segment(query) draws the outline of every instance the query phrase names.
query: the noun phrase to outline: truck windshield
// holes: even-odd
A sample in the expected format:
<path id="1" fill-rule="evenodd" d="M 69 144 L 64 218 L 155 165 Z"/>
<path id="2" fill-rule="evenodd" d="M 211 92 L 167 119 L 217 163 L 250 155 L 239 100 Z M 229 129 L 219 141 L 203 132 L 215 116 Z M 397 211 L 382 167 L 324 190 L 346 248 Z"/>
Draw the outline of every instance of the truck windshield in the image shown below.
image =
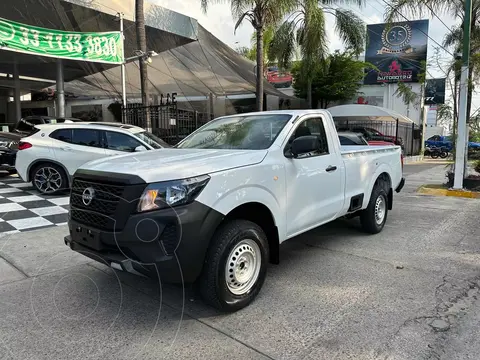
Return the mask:
<path id="1" fill-rule="evenodd" d="M 271 114 L 267 115 L 259 115 L 237 116 L 217 119 L 210 122 L 196 132 L 190 135 L 177 145 L 177 148 L 219 149 L 230 149 L 259 150 L 269 148 L 283 128 L 292 116 L 288 114 Z"/>

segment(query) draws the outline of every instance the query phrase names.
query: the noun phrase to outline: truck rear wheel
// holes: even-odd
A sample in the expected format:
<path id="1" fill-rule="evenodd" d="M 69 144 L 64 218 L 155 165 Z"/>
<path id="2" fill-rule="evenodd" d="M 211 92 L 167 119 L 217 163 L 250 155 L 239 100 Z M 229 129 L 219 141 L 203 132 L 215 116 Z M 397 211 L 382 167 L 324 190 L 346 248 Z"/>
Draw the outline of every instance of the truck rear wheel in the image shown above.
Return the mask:
<path id="1" fill-rule="evenodd" d="M 234 220 L 228 222 L 219 228 L 214 236 L 206 257 L 203 270 L 199 280 L 199 290 L 205 302 L 222 311 L 229 312 L 237 311 L 251 303 L 259 292 L 265 280 L 268 260 L 268 242 L 264 231 L 255 223 L 244 220 Z"/>
<path id="2" fill-rule="evenodd" d="M 388 213 L 388 197 L 387 192 L 386 185 L 383 180 L 379 180 L 379 182 L 374 186 L 371 197 L 367 208 L 361 212 L 360 219 L 361 224 L 363 229 L 367 232 L 372 234 L 376 234 L 381 232 L 386 222 Z"/>

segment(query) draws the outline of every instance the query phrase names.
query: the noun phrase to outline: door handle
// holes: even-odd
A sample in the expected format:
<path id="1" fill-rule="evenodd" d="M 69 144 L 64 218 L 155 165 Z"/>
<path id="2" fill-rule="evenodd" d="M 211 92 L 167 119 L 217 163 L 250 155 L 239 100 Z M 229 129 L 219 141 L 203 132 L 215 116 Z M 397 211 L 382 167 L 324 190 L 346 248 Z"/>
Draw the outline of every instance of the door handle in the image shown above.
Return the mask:
<path id="1" fill-rule="evenodd" d="M 337 167 L 335 166 L 331 166 L 331 165 L 327 167 L 326 170 L 328 172 L 332 172 L 337 170 Z"/>
<path id="2" fill-rule="evenodd" d="M 61 147 L 62 150 L 67 151 L 72 151 L 72 148 L 70 147 Z"/>

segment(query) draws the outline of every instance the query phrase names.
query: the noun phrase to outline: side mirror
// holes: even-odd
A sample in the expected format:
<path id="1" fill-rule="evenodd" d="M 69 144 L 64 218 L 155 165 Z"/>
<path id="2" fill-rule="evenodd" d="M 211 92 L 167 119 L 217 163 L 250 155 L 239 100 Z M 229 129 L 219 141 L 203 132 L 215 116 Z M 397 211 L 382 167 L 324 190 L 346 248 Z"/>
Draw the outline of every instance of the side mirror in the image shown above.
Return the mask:
<path id="1" fill-rule="evenodd" d="M 319 151 L 321 147 L 320 141 L 317 136 L 311 135 L 306 136 L 302 136 L 295 139 L 292 143 L 290 151 L 294 158 L 296 158 L 300 155 L 312 152 Z"/>
<path id="2" fill-rule="evenodd" d="M 142 145 L 135 148 L 135 152 L 139 152 L 146 151 L 148 150 L 143 146 Z"/>

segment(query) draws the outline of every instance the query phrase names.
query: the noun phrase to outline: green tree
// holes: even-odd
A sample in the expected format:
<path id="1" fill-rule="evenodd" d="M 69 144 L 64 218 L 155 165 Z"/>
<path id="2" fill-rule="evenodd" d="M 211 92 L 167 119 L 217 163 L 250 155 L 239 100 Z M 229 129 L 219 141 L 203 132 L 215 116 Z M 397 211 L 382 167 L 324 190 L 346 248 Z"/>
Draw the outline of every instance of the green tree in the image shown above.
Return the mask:
<path id="1" fill-rule="evenodd" d="M 305 99 L 308 95 L 309 87 L 311 87 L 312 105 L 316 108 L 325 108 L 333 102 L 350 100 L 357 95 L 365 75 L 365 68 L 371 68 L 372 65 L 355 59 L 352 52 L 348 51 L 343 53 L 337 51 L 326 58 L 319 60 L 313 69 L 313 75 L 306 75 L 304 60 L 293 63 L 292 74 L 295 79 L 293 86 L 294 90 L 296 96 Z M 308 63 L 307 66 L 312 66 Z"/>
<path id="2" fill-rule="evenodd" d="M 365 5 L 365 0 L 299 0 L 297 8 L 277 30 L 270 46 L 271 57 L 278 59 L 280 67 L 287 68 L 298 46 L 302 56 L 302 69 L 307 88 L 307 102 L 310 109 L 313 104 L 313 81 L 317 68 L 318 62 L 328 56 L 328 39 L 326 33 L 326 14 L 334 15 L 335 21 L 335 31 L 344 42 L 347 48 L 357 55 L 362 51 L 366 40 L 365 23 L 352 11 L 339 8 L 338 5 L 349 4 L 360 6 Z"/>
<path id="3" fill-rule="evenodd" d="M 242 56 L 252 61 L 255 61 L 256 59 L 256 52 L 254 48 L 244 47 L 239 47 L 235 49 L 236 52 Z"/>
<path id="4" fill-rule="evenodd" d="M 235 25 L 235 30 L 246 20 L 251 23 L 256 33 L 256 93 L 257 111 L 263 111 L 263 103 L 264 61 L 264 32 L 270 26 L 274 26 L 281 21 L 283 17 L 295 9 L 296 4 L 296 0 L 230 0 L 233 17 L 238 20 Z M 202 0 L 202 5 L 205 1 L 209 0 Z"/>
<path id="5" fill-rule="evenodd" d="M 269 26 L 264 30 L 263 41 L 264 54 L 263 59 L 263 65 L 264 69 L 272 63 L 275 59 L 270 59 L 268 51 L 269 47 L 274 35 L 275 27 Z M 253 32 L 251 39 L 251 47 L 240 47 L 235 50 L 241 55 L 252 61 L 256 61 L 257 48 L 256 39 L 257 39 L 256 32 Z"/>

